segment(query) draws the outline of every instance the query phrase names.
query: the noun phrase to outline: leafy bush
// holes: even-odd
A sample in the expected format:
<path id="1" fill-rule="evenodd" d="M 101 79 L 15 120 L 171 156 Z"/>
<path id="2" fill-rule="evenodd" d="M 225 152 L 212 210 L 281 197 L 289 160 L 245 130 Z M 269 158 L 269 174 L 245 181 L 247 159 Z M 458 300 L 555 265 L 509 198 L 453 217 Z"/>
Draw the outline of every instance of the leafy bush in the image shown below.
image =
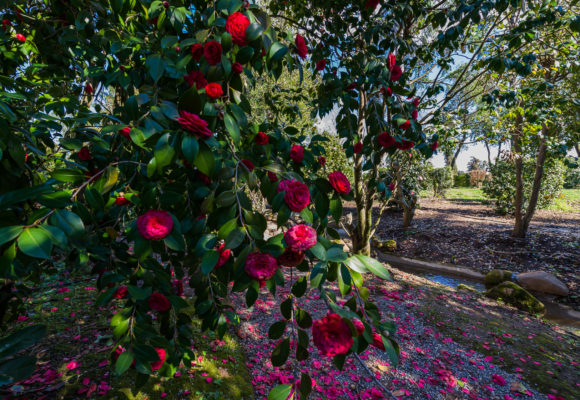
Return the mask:
<path id="1" fill-rule="evenodd" d="M 458 173 L 458 174 L 454 176 L 453 186 L 456 187 L 469 187 L 471 186 L 470 179 L 470 175 L 467 173 Z"/>
<path id="2" fill-rule="evenodd" d="M 347 157 L 339 138 L 327 132 L 325 132 L 318 136 L 323 136 L 325 140 L 321 140 L 320 143 L 324 150 L 326 163 L 323 169 L 319 170 L 318 175 L 321 177 L 326 177 L 330 171 L 342 171 L 352 184 L 354 181 L 354 172 L 352 163 L 348 157 Z"/>
<path id="3" fill-rule="evenodd" d="M 580 188 L 580 166 L 575 162 L 570 162 L 569 160 L 566 170 L 565 175 L 564 188 L 569 189 Z"/>
<path id="4" fill-rule="evenodd" d="M 484 170 L 473 170 L 469 172 L 470 182 L 471 185 L 476 187 L 480 187 L 485 180 L 487 176 L 487 172 Z"/>
<path id="5" fill-rule="evenodd" d="M 453 186 L 453 172 L 451 167 L 443 167 L 441 168 L 435 168 L 430 171 L 429 174 L 430 183 L 435 197 L 444 197 L 446 190 Z"/>
<path id="6" fill-rule="evenodd" d="M 503 214 L 512 213 L 514 209 L 513 203 L 516 191 L 515 186 L 516 178 L 514 161 L 508 158 L 504 158 L 491 167 L 491 179 L 487 179 L 483 185 L 483 191 L 488 198 L 495 200 L 495 208 L 498 213 Z M 544 168 L 544 172 L 538 202 L 538 208 L 547 208 L 557 197 L 563 188 L 564 180 L 565 168 L 562 162 L 558 160 L 547 160 Z M 527 207 L 529 198 L 531 192 L 535 170 L 535 159 L 525 158 L 523 165 L 524 201 L 522 206 Z"/>

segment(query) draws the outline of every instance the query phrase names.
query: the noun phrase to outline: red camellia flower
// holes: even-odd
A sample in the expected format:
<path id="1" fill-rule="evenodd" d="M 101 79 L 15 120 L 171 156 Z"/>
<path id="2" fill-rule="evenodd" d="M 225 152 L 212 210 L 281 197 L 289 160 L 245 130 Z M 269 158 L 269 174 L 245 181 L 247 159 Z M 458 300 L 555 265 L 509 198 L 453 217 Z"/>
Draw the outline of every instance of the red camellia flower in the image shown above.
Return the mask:
<path id="1" fill-rule="evenodd" d="M 431 145 L 432 152 L 433 151 L 435 151 L 438 147 L 438 141 L 434 141 Z"/>
<path id="2" fill-rule="evenodd" d="M 211 183 L 211 178 L 202 172 L 198 170 L 197 173 L 199 179 L 206 185 L 212 184 Z"/>
<path id="3" fill-rule="evenodd" d="M 118 299 L 122 299 L 127 297 L 129 293 L 128 290 L 127 286 L 121 286 L 114 292 L 113 297 L 113 298 Z"/>
<path id="4" fill-rule="evenodd" d="M 306 45 L 305 40 L 300 34 L 297 34 L 295 38 L 295 44 L 297 48 L 297 52 L 299 56 L 303 59 L 305 59 L 308 53 L 308 49 Z"/>
<path id="5" fill-rule="evenodd" d="M 200 61 L 204 53 L 204 48 L 201 44 L 197 43 L 195 45 L 194 43 L 191 49 L 192 55 L 195 61 Z"/>
<path id="6" fill-rule="evenodd" d="M 191 71 L 189 74 L 184 76 L 184 80 L 188 83 L 189 87 L 193 87 L 194 83 L 198 90 L 203 88 L 207 85 L 207 81 L 205 77 L 201 71 Z"/>
<path id="7" fill-rule="evenodd" d="M 210 83 L 205 87 L 205 91 L 210 98 L 215 99 L 220 98 L 223 94 L 223 90 L 221 85 L 217 83 Z"/>
<path id="8" fill-rule="evenodd" d="M 155 348 L 160 360 L 151 363 L 151 368 L 153 371 L 158 370 L 161 368 L 165 360 L 166 356 L 166 351 L 162 348 Z"/>
<path id="9" fill-rule="evenodd" d="M 365 329 L 363 322 L 360 320 L 355 318 L 355 319 L 352 320 L 352 322 L 357 332 L 358 336 L 361 336 L 363 333 Z"/>
<path id="10" fill-rule="evenodd" d="M 420 103 L 420 99 L 419 97 L 415 97 L 413 100 L 413 104 L 417 107 L 418 107 Z"/>
<path id="11" fill-rule="evenodd" d="M 318 62 L 316 65 L 316 71 L 321 71 L 325 69 L 327 62 L 325 59 L 323 59 L 319 61 Z"/>
<path id="12" fill-rule="evenodd" d="M 395 145 L 395 139 L 387 132 L 382 132 L 378 137 L 378 144 L 383 147 L 388 148 L 394 145 Z"/>
<path id="13" fill-rule="evenodd" d="M 239 75 L 243 72 L 243 66 L 239 62 L 235 62 L 232 66 L 232 70 L 234 74 Z"/>
<path id="14" fill-rule="evenodd" d="M 213 133 L 211 131 L 208 127 L 208 123 L 197 115 L 186 111 L 179 111 L 180 116 L 178 122 L 184 129 L 195 134 L 200 137 L 204 139 L 211 137 Z"/>
<path id="15" fill-rule="evenodd" d="M 393 68 L 396 64 L 396 57 L 394 53 L 390 53 L 388 56 L 387 63 L 388 69 L 390 70 L 394 69 Z"/>
<path id="16" fill-rule="evenodd" d="M 340 194 L 346 194 L 350 193 L 351 189 L 350 183 L 347 177 L 340 171 L 335 171 L 329 175 L 329 181 L 335 190 Z"/>
<path id="17" fill-rule="evenodd" d="M 170 306 L 170 302 L 169 301 L 162 293 L 155 292 L 150 295 L 148 302 L 149 306 L 152 310 L 162 312 L 169 310 Z"/>
<path id="18" fill-rule="evenodd" d="M 303 159 L 304 155 L 304 150 L 302 146 L 297 144 L 296 144 L 294 145 L 293 145 L 290 151 L 290 158 L 296 163 L 301 163 Z"/>
<path id="19" fill-rule="evenodd" d="M 204 50 L 204 55 L 207 61 L 211 65 L 216 65 L 221 62 L 222 52 L 222 47 L 220 43 L 214 40 L 207 42 L 204 47 L 203 52 Z"/>
<path id="20" fill-rule="evenodd" d="M 362 142 L 359 141 L 353 146 L 353 150 L 354 154 L 359 154 L 362 150 L 362 146 L 363 148 Z"/>
<path id="21" fill-rule="evenodd" d="M 262 132 L 258 132 L 258 133 L 255 137 L 255 143 L 259 145 L 264 145 L 268 144 L 269 140 L 269 136 L 266 133 Z"/>
<path id="22" fill-rule="evenodd" d="M 116 196 L 115 203 L 117 205 L 122 206 L 126 205 L 130 203 L 126 198 L 122 196 L 118 196 L 117 198 Z"/>
<path id="23" fill-rule="evenodd" d="M 392 192 L 394 191 L 396 186 L 395 183 L 390 183 L 388 186 L 389 190 Z"/>
<path id="24" fill-rule="evenodd" d="M 317 237 L 316 230 L 308 225 L 302 224 L 297 224 L 288 230 L 284 235 L 284 239 L 289 248 L 294 251 L 304 251 L 309 249 L 313 247 L 317 242 Z"/>
<path id="25" fill-rule="evenodd" d="M 274 182 L 278 181 L 278 178 L 276 174 L 270 171 L 267 171 L 267 175 L 269 179 L 270 182 Z"/>
<path id="26" fill-rule="evenodd" d="M 383 351 L 385 351 L 385 347 L 382 338 L 377 332 L 373 333 L 373 346 Z"/>
<path id="27" fill-rule="evenodd" d="M 20 42 L 24 43 L 26 41 L 26 37 L 23 35 L 19 33 L 20 34 L 16 34 L 16 39 Z"/>
<path id="28" fill-rule="evenodd" d="M 295 251 L 289 248 L 287 248 L 277 259 L 278 264 L 282 266 L 293 267 L 297 266 L 304 260 L 305 256 L 304 252 Z"/>
<path id="29" fill-rule="evenodd" d="M 225 243 L 223 243 L 219 246 L 218 250 L 219 254 L 219 258 L 217 263 L 215 268 L 219 268 L 223 266 L 227 262 L 231 255 L 231 250 L 225 248 Z"/>
<path id="30" fill-rule="evenodd" d="M 404 130 L 406 130 L 410 128 L 411 124 L 409 120 L 406 120 L 406 121 L 402 123 L 399 127 L 400 128 Z"/>
<path id="31" fill-rule="evenodd" d="M 319 320 L 314 322 L 312 328 L 312 335 L 314 344 L 319 350 L 322 355 L 332 357 L 342 354 L 347 354 L 353 343 L 352 334 L 349 327 L 338 314 L 332 313 Z"/>
<path id="32" fill-rule="evenodd" d="M 184 289 L 183 280 L 179 279 L 181 280 L 174 280 L 172 281 L 172 285 L 175 291 L 178 296 L 182 296 L 184 293 Z"/>
<path id="33" fill-rule="evenodd" d="M 93 94 L 94 91 L 92 85 L 89 83 L 88 82 L 85 86 L 84 90 L 86 94 Z"/>
<path id="34" fill-rule="evenodd" d="M 359 85 L 355 82 L 354 82 L 350 84 L 345 88 L 348 90 L 353 90 L 357 88 L 358 86 Z"/>
<path id="35" fill-rule="evenodd" d="M 379 0 L 367 0 L 365 6 L 365 7 L 367 10 L 370 9 L 374 10 L 378 5 L 379 4 Z"/>
<path id="36" fill-rule="evenodd" d="M 416 122 L 418 115 L 418 110 L 416 109 L 414 109 L 411 114 L 414 121 L 415 120 Z"/>
<path id="37" fill-rule="evenodd" d="M 393 81 L 397 81 L 401 78 L 402 74 L 402 70 L 400 66 L 398 65 L 394 65 L 391 71 L 391 80 Z"/>
<path id="38" fill-rule="evenodd" d="M 403 150 L 407 150 L 411 149 L 414 145 L 414 142 L 403 139 L 400 143 L 398 142 L 395 143 L 395 145 L 398 149 Z"/>
<path id="39" fill-rule="evenodd" d="M 269 254 L 265 253 L 253 252 L 248 255 L 245 261 L 244 269 L 250 278 L 254 279 L 261 282 L 268 280 L 273 277 L 277 270 L 278 266 L 276 259 Z"/>
<path id="40" fill-rule="evenodd" d="M 299 212 L 306 208 L 310 202 L 310 195 L 309 191 L 308 186 L 294 179 L 289 181 L 287 180 L 280 182 L 278 189 L 278 192 L 285 191 L 284 198 L 285 202 L 292 211 Z"/>
<path id="41" fill-rule="evenodd" d="M 173 226 L 173 220 L 171 216 L 167 211 L 161 210 L 150 210 L 137 218 L 137 229 L 142 237 L 148 240 L 157 240 L 165 238 L 171 233 Z"/>
<path id="42" fill-rule="evenodd" d="M 242 160 L 241 159 L 241 163 L 246 166 L 249 171 L 252 172 L 255 168 L 254 164 L 249 160 L 244 160 L 246 159 Z"/>
<path id="43" fill-rule="evenodd" d="M 393 95 L 392 91 L 388 86 L 387 88 L 383 87 L 381 88 L 381 92 L 384 96 L 391 97 Z"/>
<path id="44" fill-rule="evenodd" d="M 250 24 L 250 20 L 245 15 L 240 12 L 235 12 L 227 18 L 225 28 L 227 32 L 231 35 L 233 43 L 242 46 L 246 46 L 248 43 L 246 39 L 246 29 Z"/>
<path id="45" fill-rule="evenodd" d="M 131 139 L 130 135 L 131 129 L 131 127 L 127 126 L 126 127 L 122 129 L 119 131 L 121 135 L 128 139 Z"/>
<path id="46" fill-rule="evenodd" d="M 318 156 L 318 163 L 323 167 L 326 163 L 326 158 L 324 156 L 320 156 L 319 158 Z"/>
<path id="47" fill-rule="evenodd" d="M 88 161 L 92 160 L 92 155 L 89 149 L 90 148 L 84 147 L 82 148 L 81 148 L 78 154 L 78 158 L 82 161 Z"/>
<path id="48" fill-rule="evenodd" d="M 7 30 L 7 26 L 11 26 L 12 25 L 10 20 L 6 19 L 3 19 L 2 22 L 2 29 L 6 31 Z"/>

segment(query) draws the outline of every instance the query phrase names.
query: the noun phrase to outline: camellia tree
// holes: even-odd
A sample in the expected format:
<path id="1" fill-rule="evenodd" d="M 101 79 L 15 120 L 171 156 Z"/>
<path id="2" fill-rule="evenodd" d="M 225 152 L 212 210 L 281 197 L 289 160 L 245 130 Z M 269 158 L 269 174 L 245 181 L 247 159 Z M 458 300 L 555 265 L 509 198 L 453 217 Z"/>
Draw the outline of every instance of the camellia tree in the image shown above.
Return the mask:
<path id="1" fill-rule="evenodd" d="M 310 336 L 322 355 L 332 357 L 339 368 L 350 354 L 363 352 L 370 343 L 384 349 L 395 362 L 398 348 L 392 338 L 393 324 L 383 320 L 363 284 L 363 274 L 370 273 L 387 280 L 390 276 L 382 264 L 362 254 L 349 255 L 330 239 L 340 238 L 328 220 L 341 221 L 343 200 L 350 198 L 350 183 L 339 170 L 320 178 L 319 145 L 313 153 L 291 127 L 282 128 L 271 121 L 250 123 L 251 108 L 246 93 L 257 75 L 281 76 L 282 71 L 299 68 L 309 49 L 301 39 L 274 29 L 259 6 L 238 0 L 200 1 L 127 1 L 95 2 L 50 0 L 45 2 L 1 1 L 0 58 L 0 173 L 0 255 L 2 326 L 14 318 L 29 285 L 40 281 L 45 273 L 61 273 L 66 268 L 98 276 L 98 305 L 117 304 L 117 311 L 110 320 L 114 339 L 112 363 L 116 376 L 132 371 L 138 389 L 153 373 L 171 378 L 182 361 L 193 360 L 190 303 L 183 297 L 186 281 L 193 290 L 195 317 L 202 320 L 202 327 L 224 334 L 229 324 L 239 322 L 232 296 L 244 293 L 247 307 L 255 302 L 264 287 L 274 294 L 278 286 L 291 285 L 291 293 L 281 304 L 282 319 L 270 328 L 270 338 L 281 339 L 272 356 L 274 366 L 285 364 L 292 350 L 297 361 L 307 359 Z M 295 302 L 309 288 L 317 288 L 330 313 L 317 322 Z M 395 136 L 407 129 L 419 144 L 423 139 L 418 126 L 402 117 L 417 105 L 403 102 L 390 115 L 390 121 L 401 120 L 391 133 Z M 34 370 L 34 356 L 23 361 L 9 357 L 3 384 L 14 382 Z M 267 236 L 268 220 L 254 209 L 248 196 L 257 191 L 271 206 L 278 235 Z M 302 373 L 300 386 L 282 385 L 272 391 L 274 399 L 308 395 L 312 380 Z M 389 69 L 369 67 L 369 76 L 377 90 L 399 72 L 392 56 Z M 365 146 L 361 154 L 370 162 L 378 159 L 393 146 L 376 146 L 376 134 L 363 136 Z M 327 281 L 337 281 L 346 305 L 338 306 L 334 292 L 326 289 Z M 18 334 L 7 337 L 11 356 L 31 343 L 17 343 Z M 409 141 L 384 133 L 381 142 L 408 146 Z M 355 105 L 355 98 L 337 86 L 336 92 Z M 330 75 L 321 91 L 339 83 Z M 381 116 L 379 102 L 368 105 Z M 361 8 L 366 24 L 371 11 Z M 43 329 L 37 328 L 31 337 L 38 338 Z M 368 88 L 358 94 L 367 99 Z M 363 185 L 359 174 L 354 185 Z"/>

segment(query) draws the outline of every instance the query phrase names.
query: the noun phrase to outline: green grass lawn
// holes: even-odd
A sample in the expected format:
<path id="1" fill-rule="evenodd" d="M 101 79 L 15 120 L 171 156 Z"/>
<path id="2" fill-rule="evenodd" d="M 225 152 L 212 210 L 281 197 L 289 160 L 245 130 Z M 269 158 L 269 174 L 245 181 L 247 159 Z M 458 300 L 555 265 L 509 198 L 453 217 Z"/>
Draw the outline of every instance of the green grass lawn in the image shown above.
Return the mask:
<path id="1" fill-rule="evenodd" d="M 556 199 L 554 203 L 548 207 L 549 210 L 553 210 L 565 212 L 580 212 L 580 189 L 563 189 L 560 197 Z M 464 200 L 480 202 L 486 204 L 491 202 L 485 195 L 480 188 L 451 188 L 446 193 L 445 199 L 450 200 Z M 423 190 L 425 191 L 421 191 L 421 197 L 428 198 L 432 197 L 433 195 L 432 191 Z"/>

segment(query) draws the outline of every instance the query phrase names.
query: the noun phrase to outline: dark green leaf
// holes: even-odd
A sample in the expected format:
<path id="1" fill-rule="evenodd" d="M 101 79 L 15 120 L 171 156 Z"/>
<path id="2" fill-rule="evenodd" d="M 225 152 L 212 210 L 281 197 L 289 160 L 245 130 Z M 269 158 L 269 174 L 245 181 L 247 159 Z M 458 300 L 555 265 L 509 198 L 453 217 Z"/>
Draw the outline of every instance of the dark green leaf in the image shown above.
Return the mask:
<path id="1" fill-rule="evenodd" d="M 289 396 L 292 389 L 292 385 L 288 384 L 284 384 L 286 385 L 279 385 L 273 388 L 268 395 L 267 400 L 286 400 Z"/>
<path id="2" fill-rule="evenodd" d="M 280 342 L 273 351 L 271 357 L 272 365 L 276 367 L 282 366 L 287 360 L 290 352 L 290 342 L 289 338 L 286 338 Z"/>
<path id="3" fill-rule="evenodd" d="M 204 275 L 208 275 L 214 268 L 219 258 L 219 253 L 215 250 L 212 249 L 203 255 L 201 265 L 201 270 Z"/>
<path id="4" fill-rule="evenodd" d="M 115 365 L 115 372 L 117 376 L 119 376 L 123 374 L 132 365 L 134 358 L 133 354 L 128 351 L 122 352 L 119 356 Z"/>
<path id="5" fill-rule="evenodd" d="M 49 234 L 44 230 L 38 227 L 32 227 L 24 230 L 17 240 L 18 247 L 23 253 L 32 257 L 39 258 L 50 259 L 53 244 Z"/>
<path id="6" fill-rule="evenodd" d="M 268 332 L 268 337 L 273 340 L 276 340 L 282 337 L 284 333 L 287 323 L 287 321 L 283 320 L 282 321 L 278 321 L 271 325 Z"/>

